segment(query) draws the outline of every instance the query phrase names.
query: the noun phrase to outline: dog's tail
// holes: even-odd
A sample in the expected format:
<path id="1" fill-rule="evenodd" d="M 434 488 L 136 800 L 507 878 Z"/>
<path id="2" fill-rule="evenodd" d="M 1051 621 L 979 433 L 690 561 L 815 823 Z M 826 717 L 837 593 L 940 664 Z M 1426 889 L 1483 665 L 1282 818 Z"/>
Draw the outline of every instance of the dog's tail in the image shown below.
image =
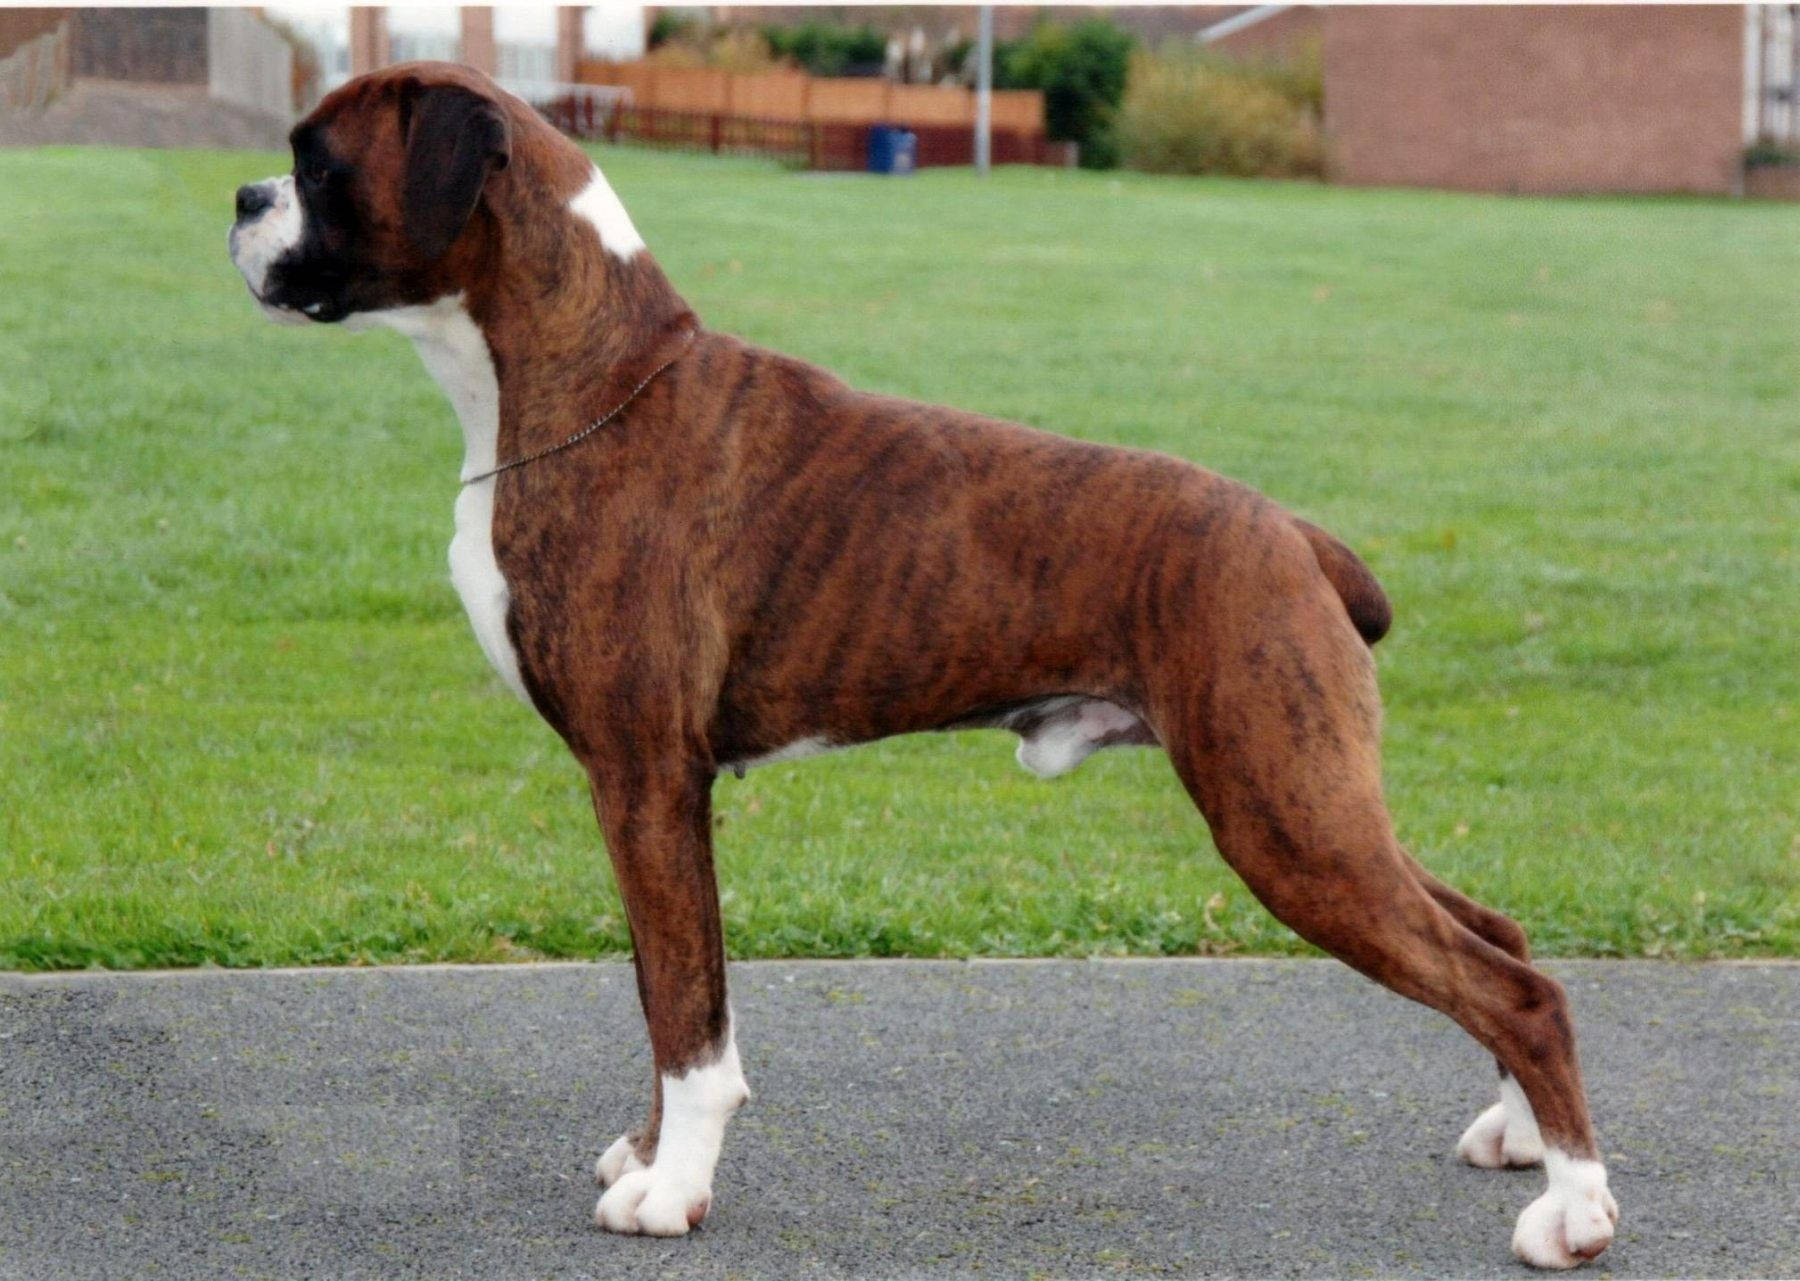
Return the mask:
<path id="1" fill-rule="evenodd" d="M 1375 576 L 1350 548 L 1322 529 L 1306 521 L 1296 519 L 1296 523 L 1309 542 L 1322 570 L 1342 601 L 1351 621 L 1366 643 L 1372 646 L 1386 635 L 1392 623 L 1392 607 Z"/>

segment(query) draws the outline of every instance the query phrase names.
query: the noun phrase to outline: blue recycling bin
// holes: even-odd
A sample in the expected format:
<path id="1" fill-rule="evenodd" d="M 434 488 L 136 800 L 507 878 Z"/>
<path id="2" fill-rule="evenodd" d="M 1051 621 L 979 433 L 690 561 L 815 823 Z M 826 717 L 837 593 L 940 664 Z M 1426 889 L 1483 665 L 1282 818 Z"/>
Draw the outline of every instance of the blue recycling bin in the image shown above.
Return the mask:
<path id="1" fill-rule="evenodd" d="M 917 134 L 892 125 L 875 125 L 870 128 L 868 147 L 868 172 L 895 175 L 911 174 L 916 166 Z"/>

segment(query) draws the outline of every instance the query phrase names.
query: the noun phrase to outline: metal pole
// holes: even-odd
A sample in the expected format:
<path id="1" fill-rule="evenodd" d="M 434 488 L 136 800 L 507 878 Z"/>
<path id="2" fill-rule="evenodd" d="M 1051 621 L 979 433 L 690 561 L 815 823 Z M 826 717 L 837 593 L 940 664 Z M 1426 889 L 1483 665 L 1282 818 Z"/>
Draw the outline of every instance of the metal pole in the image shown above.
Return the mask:
<path id="1" fill-rule="evenodd" d="M 1788 62 L 1787 139 L 1790 144 L 1800 140 L 1800 4 L 1791 4 L 1789 8 L 1790 49 Z"/>
<path id="2" fill-rule="evenodd" d="M 978 72 L 975 137 L 974 141 L 975 163 L 978 174 L 985 176 L 989 173 L 991 156 L 991 110 L 993 43 L 993 5 L 982 4 L 979 13 Z"/>

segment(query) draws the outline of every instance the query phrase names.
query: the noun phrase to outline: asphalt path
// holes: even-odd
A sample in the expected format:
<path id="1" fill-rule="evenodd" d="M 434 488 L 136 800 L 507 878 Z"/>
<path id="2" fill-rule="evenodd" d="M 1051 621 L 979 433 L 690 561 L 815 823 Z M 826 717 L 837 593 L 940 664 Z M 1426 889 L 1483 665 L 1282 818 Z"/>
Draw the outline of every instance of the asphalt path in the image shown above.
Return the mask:
<path id="1" fill-rule="evenodd" d="M 753 1100 L 734 1121 L 716 1182 L 713 1218 L 685 1241 L 617 1238 L 591 1226 L 593 1157 L 643 1110 L 652 1073 L 630 970 L 621 964 L 0 978 L 0 1278 L 793 1278 L 1531 1276 L 1507 1251 L 1513 1218 L 1539 1190 L 1542 1174 L 1466 1169 L 1450 1152 L 1461 1129 L 1493 1096 L 1492 1064 L 1455 1026 L 1324 961 L 755 963 L 732 967 L 733 998 Z M 1594 1107 L 1623 1215 L 1616 1245 L 1591 1272 L 1623 1277 L 1792 1277 L 1800 1275 L 1800 965 L 1573 962 L 1549 966 L 1570 988 Z"/>

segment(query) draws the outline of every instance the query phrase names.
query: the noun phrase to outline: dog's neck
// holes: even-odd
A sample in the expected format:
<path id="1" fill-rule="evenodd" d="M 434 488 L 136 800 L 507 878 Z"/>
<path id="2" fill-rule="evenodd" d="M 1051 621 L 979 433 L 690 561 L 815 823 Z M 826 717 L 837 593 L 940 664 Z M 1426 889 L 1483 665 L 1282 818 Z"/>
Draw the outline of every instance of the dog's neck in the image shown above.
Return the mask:
<path id="1" fill-rule="evenodd" d="M 465 438 L 464 478 L 516 457 L 549 447 L 609 411 L 670 354 L 697 320 L 655 263 L 602 175 L 592 166 L 589 183 L 566 203 L 549 201 L 537 188 L 526 211 L 512 209 L 504 220 L 491 218 L 467 288 L 429 304 L 382 314 L 381 321 L 409 337 L 459 415 Z"/>

